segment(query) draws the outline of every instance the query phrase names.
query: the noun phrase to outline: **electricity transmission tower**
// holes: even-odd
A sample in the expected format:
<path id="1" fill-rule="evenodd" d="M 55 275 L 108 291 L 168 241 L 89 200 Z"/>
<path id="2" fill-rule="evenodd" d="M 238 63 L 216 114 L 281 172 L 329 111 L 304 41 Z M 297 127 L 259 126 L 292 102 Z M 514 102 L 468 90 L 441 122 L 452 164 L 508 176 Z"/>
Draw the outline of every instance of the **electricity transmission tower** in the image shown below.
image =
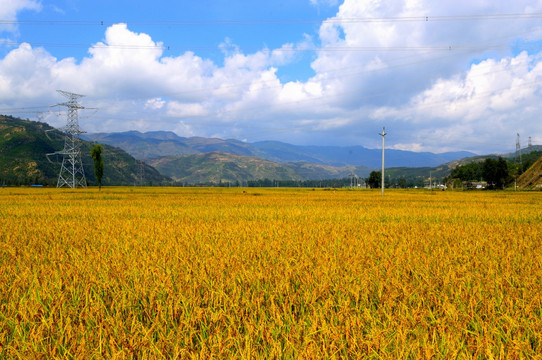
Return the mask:
<path id="1" fill-rule="evenodd" d="M 529 136 L 528 141 L 528 148 L 531 148 L 532 146 L 532 140 L 531 136 Z"/>
<path id="2" fill-rule="evenodd" d="M 516 146 L 516 160 L 517 162 L 519 158 L 519 160 L 520 165 L 522 163 L 521 158 L 521 152 L 520 139 L 520 135 L 521 134 L 517 133 Z"/>
<path id="3" fill-rule="evenodd" d="M 84 132 L 80 129 L 78 119 L 78 109 L 85 109 L 76 101 L 80 98 L 84 96 L 60 90 L 56 90 L 62 95 L 68 99 L 68 101 L 53 106 L 65 106 L 68 108 L 67 121 L 66 127 L 59 129 L 65 133 L 65 140 L 64 149 L 49 155 L 57 154 L 63 156 L 62 164 L 57 183 L 57 188 L 65 186 L 72 188 L 81 187 L 86 188 L 87 186 L 81 156 L 81 143 L 80 134 Z"/>
<path id="4" fill-rule="evenodd" d="M 385 131 L 385 127 L 383 127 L 383 129 L 382 133 L 379 133 L 380 136 L 382 136 L 382 170 L 381 189 L 382 197 L 384 194 L 384 183 L 385 175 L 384 177 L 385 164 L 384 159 L 385 161 L 385 137 L 387 134 Z"/>

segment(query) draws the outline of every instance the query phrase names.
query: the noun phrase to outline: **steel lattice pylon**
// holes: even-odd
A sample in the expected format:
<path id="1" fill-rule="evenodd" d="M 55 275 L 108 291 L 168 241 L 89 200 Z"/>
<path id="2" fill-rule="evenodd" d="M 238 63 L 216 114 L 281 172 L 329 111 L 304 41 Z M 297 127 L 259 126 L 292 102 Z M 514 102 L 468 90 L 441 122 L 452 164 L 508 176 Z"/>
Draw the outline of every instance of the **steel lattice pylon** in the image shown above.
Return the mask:
<path id="1" fill-rule="evenodd" d="M 81 187 L 86 188 L 87 185 L 82 162 L 81 153 L 81 143 L 80 134 L 84 132 L 79 128 L 78 117 L 78 109 L 85 109 L 76 101 L 80 98 L 84 96 L 60 90 L 57 91 L 68 99 L 67 102 L 58 104 L 55 106 L 65 106 L 68 108 L 67 125 L 61 129 L 65 134 L 65 144 L 63 150 L 55 153 L 63 156 L 62 164 L 57 183 L 57 188 L 65 186 L 72 188 Z"/>

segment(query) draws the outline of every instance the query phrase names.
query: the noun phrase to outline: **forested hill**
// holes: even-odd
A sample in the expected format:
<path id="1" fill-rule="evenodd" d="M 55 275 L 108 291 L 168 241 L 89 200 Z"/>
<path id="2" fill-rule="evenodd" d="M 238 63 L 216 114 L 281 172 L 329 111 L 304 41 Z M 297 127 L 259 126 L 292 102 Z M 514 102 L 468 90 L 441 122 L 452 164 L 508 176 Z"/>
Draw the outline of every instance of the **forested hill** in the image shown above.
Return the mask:
<path id="1" fill-rule="evenodd" d="M 62 133 L 45 123 L 19 119 L 11 116 L 0 115 L 0 185 L 29 185 L 38 184 L 56 186 L 62 158 L 58 156 L 52 158 L 53 163 L 49 162 L 45 154 L 62 150 L 64 146 L 64 137 Z M 139 164 L 137 160 L 120 148 L 103 144 L 104 150 L 102 154 L 105 164 L 104 174 L 102 182 L 104 186 L 113 185 L 133 185 L 139 181 Z M 90 152 L 93 142 L 82 141 L 82 157 L 85 174 L 89 185 L 96 184 Z M 143 164 L 143 180 L 146 185 L 168 183 L 170 179 L 162 175 L 149 165 Z"/>

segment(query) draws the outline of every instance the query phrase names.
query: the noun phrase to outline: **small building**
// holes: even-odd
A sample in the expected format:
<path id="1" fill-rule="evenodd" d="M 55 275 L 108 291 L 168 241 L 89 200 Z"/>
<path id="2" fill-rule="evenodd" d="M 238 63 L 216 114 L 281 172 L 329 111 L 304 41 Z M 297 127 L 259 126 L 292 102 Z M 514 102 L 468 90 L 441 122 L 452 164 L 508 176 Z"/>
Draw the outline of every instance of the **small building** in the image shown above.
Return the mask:
<path id="1" fill-rule="evenodd" d="M 469 189 L 483 189 L 487 188 L 488 184 L 484 181 L 479 181 L 481 182 L 468 182 L 465 187 Z"/>

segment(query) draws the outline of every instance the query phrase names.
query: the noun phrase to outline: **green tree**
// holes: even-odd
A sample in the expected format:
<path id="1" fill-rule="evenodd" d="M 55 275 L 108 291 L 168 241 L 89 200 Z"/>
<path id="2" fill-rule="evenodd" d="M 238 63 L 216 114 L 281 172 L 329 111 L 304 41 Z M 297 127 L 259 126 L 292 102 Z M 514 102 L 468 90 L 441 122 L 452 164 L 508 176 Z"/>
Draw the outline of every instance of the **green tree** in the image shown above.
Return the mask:
<path id="1" fill-rule="evenodd" d="M 94 161 L 94 171 L 99 188 L 101 191 L 103 172 L 104 174 L 104 163 L 101 154 L 103 150 L 103 147 L 99 144 L 95 144 L 91 150 L 91 156 Z"/>
<path id="2" fill-rule="evenodd" d="M 480 181 L 483 177 L 483 163 L 474 162 L 469 164 L 463 165 L 464 166 L 459 165 L 452 170 L 451 173 L 450 178 L 455 179 L 459 179 L 463 181 Z"/>
<path id="3" fill-rule="evenodd" d="M 510 181 L 511 177 L 509 173 L 507 161 L 500 157 L 496 160 L 490 159 L 491 158 L 486 159 L 483 163 L 483 177 L 487 182 L 490 188 L 499 189 L 503 189 L 506 184 Z"/>
<path id="4" fill-rule="evenodd" d="M 366 180 L 367 185 L 371 188 L 379 188 L 381 185 L 381 181 L 382 173 L 379 171 L 372 171 L 369 176 Z"/>

